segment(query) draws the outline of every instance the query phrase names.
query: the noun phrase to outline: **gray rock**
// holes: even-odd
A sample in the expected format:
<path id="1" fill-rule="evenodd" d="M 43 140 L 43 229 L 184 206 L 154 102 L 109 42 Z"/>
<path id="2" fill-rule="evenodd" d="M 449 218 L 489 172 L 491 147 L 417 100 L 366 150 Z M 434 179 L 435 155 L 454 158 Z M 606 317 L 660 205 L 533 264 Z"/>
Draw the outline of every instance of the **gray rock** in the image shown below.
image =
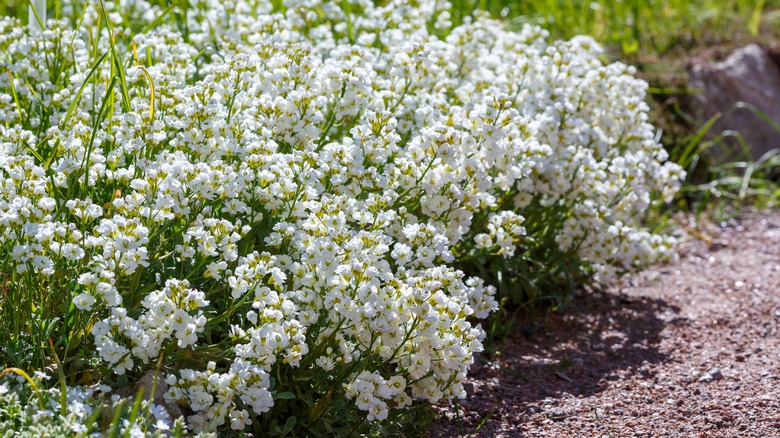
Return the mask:
<path id="1" fill-rule="evenodd" d="M 723 379 L 724 377 L 720 369 L 718 368 L 712 368 L 705 374 L 699 379 L 699 381 L 706 382 Z"/>
<path id="2" fill-rule="evenodd" d="M 709 132 L 710 137 L 721 134 L 725 130 L 739 131 L 750 150 L 751 159 L 756 160 L 771 150 L 780 147 L 780 132 L 748 108 L 738 106 L 740 102 L 752 105 L 772 119 L 780 123 L 780 67 L 769 53 L 754 43 L 735 51 L 724 61 L 712 64 L 699 60 L 694 60 L 689 79 L 690 87 L 702 92 L 693 96 L 694 114 L 704 122 L 719 112 L 721 116 Z M 732 138 L 725 141 L 725 145 L 718 146 L 710 150 L 713 159 L 720 163 L 744 159 L 738 142 Z"/>
<path id="3" fill-rule="evenodd" d="M 571 414 L 563 409 L 561 408 L 551 408 L 553 409 L 547 411 L 546 413 L 548 417 L 550 419 L 558 421 L 563 420 L 571 416 Z"/>

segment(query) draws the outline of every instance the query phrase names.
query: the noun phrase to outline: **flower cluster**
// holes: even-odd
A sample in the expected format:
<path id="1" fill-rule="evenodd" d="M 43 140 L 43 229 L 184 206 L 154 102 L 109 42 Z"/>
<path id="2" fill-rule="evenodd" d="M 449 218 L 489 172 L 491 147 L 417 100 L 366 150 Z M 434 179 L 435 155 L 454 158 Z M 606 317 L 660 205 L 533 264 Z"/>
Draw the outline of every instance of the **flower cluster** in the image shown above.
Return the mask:
<path id="1" fill-rule="evenodd" d="M 485 334 L 474 322 L 496 309 L 495 288 L 454 265 L 471 254 L 521 260 L 543 224 L 535 214 L 551 209 L 565 212 L 551 244 L 590 263 L 603 277 L 672 256 L 672 239 L 643 231 L 635 222 L 657 198 L 667 199 L 675 192 L 682 170 L 669 162 L 646 120 L 645 86 L 626 65 L 601 63 L 599 48 L 589 37 L 548 44 L 543 30 L 528 25 L 516 33 L 482 16 L 453 29 L 445 2 L 394 0 L 378 5 L 366 0 L 257 2 L 203 0 L 170 14 L 153 2 L 63 3 L 63 14 L 81 25 L 71 30 L 66 21 L 50 21 L 43 32 L 23 31 L 15 19 L 0 19 L 0 46 L 9 75 L 0 77 L 0 242 L 9 249 L 5 266 L 12 266 L 19 280 L 65 291 L 104 366 L 115 374 L 138 375 L 161 355 L 167 371 L 168 401 L 184 405 L 191 430 L 244 429 L 257 419 L 309 409 L 307 429 L 330 411 L 312 400 L 345 397 L 371 422 L 384 420 L 420 399 L 431 403 L 465 395 L 462 383 Z"/>
<path id="2" fill-rule="evenodd" d="M 94 324 L 91 333 L 95 338 L 98 353 L 102 359 L 111 365 L 115 373 L 122 374 L 134 365 L 131 355 L 147 363 L 158 355 L 165 342 L 175 337 L 177 346 L 183 349 L 195 344 L 207 321 L 202 311 L 198 310 L 208 304 L 202 292 L 190 289 L 188 281 L 168 280 L 163 290 L 150 292 L 141 302 L 143 313 L 136 319 L 128 316 L 126 309 L 118 306 L 112 307 L 110 316 Z M 95 298 L 85 292 L 74 298 L 74 304 L 78 307 L 84 295 L 91 298 L 85 299 L 94 303 Z M 130 351 L 125 345 L 132 346 Z"/>
<path id="3" fill-rule="evenodd" d="M 172 387 L 166 395 L 167 399 L 176 402 L 185 402 L 195 414 L 188 417 L 189 428 L 203 431 L 219 427 L 229 421 L 232 429 L 241 430 L 251 423 L 248 408 L 256 414 L 266 413 L 275 404 L 268 388 L 270 384 L 269 376 L 262 368 L 245 362 L 233 364 L 226 373 L 217 373 L 215 362 L 210 362 L 202 372 L 189 369 L 183 370 L 178 378 L 174 375 L 169 375 L 166 381 Z M 234 398 L 239 399 L 242 407 L 237 407 Z"/>
<path id="4" fill-rule="evenodd" d="M 353 398 L 358 408 L 368 412 L 367 417 L 369 421 L 382 420 L 387 418 L 387 402 L 389 401 L 394 404 L 397 408 L 402 408 L 411 404 L 411 399 L 404 391 L 407 383 L 403 377 L 396 375 L 387 380 L 377 373 L 372 373 L 368 371 L 363 371 L 351 382 L 347 386 L 346 394 L 348 398 Z"/>

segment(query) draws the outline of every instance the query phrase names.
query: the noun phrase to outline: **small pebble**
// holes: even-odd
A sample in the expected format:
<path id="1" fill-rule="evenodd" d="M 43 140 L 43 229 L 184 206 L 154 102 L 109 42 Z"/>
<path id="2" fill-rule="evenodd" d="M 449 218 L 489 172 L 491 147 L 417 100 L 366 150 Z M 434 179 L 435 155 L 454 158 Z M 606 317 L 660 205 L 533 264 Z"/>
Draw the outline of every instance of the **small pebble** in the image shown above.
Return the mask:
<path id="1" fill-rule="evenodd" d="M 556 420 L 562 420 L 569 416 L 567 412 L 561 408 L 555 408 L 547 412 L 547 416 L 551 419 Z"/>
<path id="2" fill-rule="evenodd" d="M 699 381 L 706 382 L 723 379 L 724 376 L 719 368 L 712 368 L 704 375 L 699 379 Z"/>

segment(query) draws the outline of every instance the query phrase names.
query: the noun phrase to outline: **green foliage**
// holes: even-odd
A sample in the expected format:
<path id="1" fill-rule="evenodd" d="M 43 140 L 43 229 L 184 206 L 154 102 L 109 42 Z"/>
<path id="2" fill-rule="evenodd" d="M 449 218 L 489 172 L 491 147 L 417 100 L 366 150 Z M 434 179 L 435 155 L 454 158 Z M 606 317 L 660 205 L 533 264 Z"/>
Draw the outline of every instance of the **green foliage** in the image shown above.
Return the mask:
<path id="1" fill-rule="evenodd" d="M 563 249 L 556 242 L 556 237 L 563 228 L 572 207 L 565 203 L 549 206 L 542 205 L 538 199 L 533 199 L 523 212 L 525 219 L 524 226 L 529 237 L 522 243 L 522 253 L 510 258 L 501 257 L 494 255 L 458 260 L 458 264 L 465 272 L 475 272 L 497 287 L 500 296 L 515 306 L 520 308 L 542 304 L 561 305 L 575 289 L 589 282 L 593 274 L 587 261 L 578 254 L 579 244 Z"/>
<path id="2" fill-rule="evenodd" d="M 762 21 L 768 25 L 776 24 L 777 15 L 770 16 L 764 12 L 780 8 L 780 1 L 776 0 L 612 0 L 585 1 L 563 0 L 453 0 L 453 14 L 456 22 L 471 14 L 475 9 L 486 10 L 496 16 L 515 22 L 532 22 L 541 25 L 550 31 L 554 37 L 570 38 L 576 35 L 591 35 L 601 42 L 619 49 L 624 53 L 633 53 L 640 50 L 662 53 L 687 40 L 694 40 L 704 37 L 710 32 L 733 32 L 736 25 L 754 35 L 758 34 Z"/>
<path id="3" fill-rule="evenodd" d="M 724 115 L 718 113 L 700 125 L 697 130 L 680 139 L 678 143 L 670 148 L 670 159 L 683 167 L 687 174 L 686 179 L 675 203 L 676 208 L 685 211 L 692 211 L 699 214 L 709 211 L 719 216 L 728 211 L 727 215 L 736 214 L 742 206 L 751 206 L 758 209 L 775 208 L 780 206 L 780 149 L 773 149 L 755 160 L 751 157 L 750 148 L 739 131 L 713 132 L 713 126 Z M 744 103 L 738 103 L 732 110 L 742 109 L 750 112 L 780 133 L 780 125 L 754 106 Z M 690 126 L 699 123 L 686 114 L 681 114 Z M 681 113 L 682 109 L 678 107 L 673 110 Z"/>

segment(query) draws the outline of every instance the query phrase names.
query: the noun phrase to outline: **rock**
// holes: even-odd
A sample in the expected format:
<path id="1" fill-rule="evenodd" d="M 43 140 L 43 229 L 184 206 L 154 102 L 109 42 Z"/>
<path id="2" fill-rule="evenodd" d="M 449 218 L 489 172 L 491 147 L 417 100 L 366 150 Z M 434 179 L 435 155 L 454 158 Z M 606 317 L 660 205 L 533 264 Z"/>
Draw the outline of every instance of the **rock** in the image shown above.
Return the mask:
<path id="1" fill-rule="evenodd" d="M 164 407 L 173 420 L 183 415 L 178 405 L 174 403 L 169 403 L 165 400 L 164 395 L 169 388 L 162 375 L 158 375 L 156 385 L 155 382 L 156 371 L 152 370 L 142 376 L 136 384 L 115 391 L 119 396 L 134 398 L 143 387 L 143 398 L 148 400 L 150 391 L 154 386 L 154 393 L 152 400 L 154 404 Z"/>
<path id="2" fill-rule="evenodd" d="M 720 369 L 718 368 L 712 368 L 705 374 L 699 379 L 699 381 L 706 382 L 723 379 L 724 377 Z"/>
<path id="3" fill-rule="evenodd" d="M 718 113 L 722 115 L 707 133 L 712 138 L 726 130 L 734 130 L 739 132 L 750 149 L 751 159 L 756 160 L 771 150 L 780 147 L 780 132 L 748 108 L 735 106 L 740 101 L 754 106 L 773 120 L 780 121 L 780 68 L 769 52 L 754 43 L 735 51 L 725 61 L 709 64 L 702 60 L 694 60 L 689 77 L 690 87 L 702 92 L 693 96 L 693 107 L 695 115 L 704 122 Z M 726 145 L 714 147 L 710 152 L 713 159 L 720 163 L 743 159 L 738 142 L 733 138 L 725 140 Z"/>
<path id="4" fill-rule="evenodd" d="M 570 416 L 570 414 L 563 409 L 561 408 L 554 408 L 546 412 L 547 415 L 550 419 L 558 421 L 562 420 Z"/>

